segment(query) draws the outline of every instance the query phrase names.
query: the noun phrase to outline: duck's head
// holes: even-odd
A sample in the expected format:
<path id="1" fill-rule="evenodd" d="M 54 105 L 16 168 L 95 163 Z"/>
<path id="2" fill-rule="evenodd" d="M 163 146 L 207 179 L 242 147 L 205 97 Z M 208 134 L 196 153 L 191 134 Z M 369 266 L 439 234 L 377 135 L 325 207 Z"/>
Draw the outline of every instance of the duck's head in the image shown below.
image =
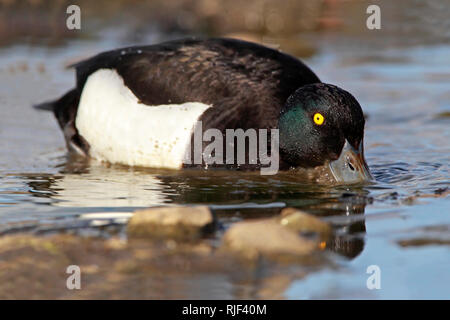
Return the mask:
<path id="1" fill-rule="evenodd" d="M 279 118 L 280 152 L 281 159 L 290 166 L 308 168 L 322 166 L 327 166 L 337 182 L 352 183 L 356 182 L 369 181 L 373 179 L 365 160 L 364 155 L 363 140 L 365 119 L 361 108 L 357 100 L 348 92 L 330 84 L 318 83 L 304 86 L 295 91 L 288 99 L 282 110 Z"/>

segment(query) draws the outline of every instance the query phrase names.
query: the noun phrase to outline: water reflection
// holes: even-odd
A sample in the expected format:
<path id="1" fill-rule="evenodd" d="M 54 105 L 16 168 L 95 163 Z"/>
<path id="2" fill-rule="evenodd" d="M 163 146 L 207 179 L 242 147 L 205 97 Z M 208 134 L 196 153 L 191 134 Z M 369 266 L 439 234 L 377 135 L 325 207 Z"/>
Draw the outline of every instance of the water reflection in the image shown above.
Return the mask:
<path id="1" fill-rule="evenodd" d="M 70 215 L 74 214 L 73 208 L 80 213 L 91 210 L 99 212 L 128 211 L 136 208 L 169 205 L 201 204 L 208 205 L 217 215 L 221 226 L 215 236 L 218 241 L 222 233 L 231 223 L 245 219 L 253 219 L 277 215 L 284 207 L 294 207 L 322 217 L 333 225 L 335 234 L 329 246 L 332 251 L 352 259 L 359 255 L 364 247 L 365 224 L 364 215 L 365 206 L 372 201 L 366 189 L 361 186 L 326 186 L 300 181 L 292 172 L 282 172 L 274 176 L 262 176 L 255 172 L 243 172 L 219 170 L 204 171 L 196 169 L 179 171 L 133 168 L 100 164 L 90 164 L 68 161 L 61 166 L 59 175 L 26 176 L 29 190 L 33 197 L 49 199 L 46 203 L 57 209 L 62 216 L 71 208 Z M 73 227 L 68 223 L 67 228 Z"/>

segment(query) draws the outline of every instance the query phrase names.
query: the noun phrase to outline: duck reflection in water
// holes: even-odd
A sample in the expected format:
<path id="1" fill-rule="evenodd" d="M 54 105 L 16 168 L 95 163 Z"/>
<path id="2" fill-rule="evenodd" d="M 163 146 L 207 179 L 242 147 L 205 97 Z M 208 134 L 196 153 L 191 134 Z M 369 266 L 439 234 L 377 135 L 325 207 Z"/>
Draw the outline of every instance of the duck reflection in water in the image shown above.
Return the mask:
<path id="1" fill-rule="evenodd" d="M 218 170 L 211 170 L 205 173 L 194 169 L 181 171 L 143 169 L 115 166 L 109 169 L 103 165 L 88 164 L 69 161 L 61 167 L 61 175 L 50 175 L 46 177 L 28 177 L 31 194 L 36 197 L 47 197 L 51 205 L 60 208 L 62 216 L 67 208 L 73 216 L 73 208 L 80 208 L 81 212 L 92 211 L 129 211 L 139 208 L 166 205 L 208 205 L 217 215 L 220 227 L 226 228 L 234 222 L 245 219 L 276 217 L 284 207 L 294 207 L 324 219 L 333 226 L 334 234 L 327 247 L 338 254 L 351 258 L 358 256 L 364 248 L 365 225 L 364 212 L 366 204 L 371 201 L 363 187 L 322 186 L 315 184 L 301 183 L 289 174 L 280 174 L 270 177 L 265 177 L 254 173 Z M 221 232 L 216 232 L 215 238 L 220 237 Z"/>

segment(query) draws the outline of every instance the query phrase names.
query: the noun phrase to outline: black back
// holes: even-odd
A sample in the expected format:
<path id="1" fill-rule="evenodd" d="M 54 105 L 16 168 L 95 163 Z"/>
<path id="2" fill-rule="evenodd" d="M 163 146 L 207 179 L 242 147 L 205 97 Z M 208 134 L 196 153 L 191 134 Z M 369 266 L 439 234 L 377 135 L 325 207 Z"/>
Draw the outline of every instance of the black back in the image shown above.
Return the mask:
<path id="1" fill-rule="evenodd" d="M 214 105 L 201 116 L 204 129 L 213 127 L 222 130 L 226 128 L 276 128 L 280 111 L 290 94 L 303 85 L 320 82 L 319 78 L 300 60 L 276 50 L 257 44 L 234 39 L 217 38 L 203 40 L 191 39 L 177 40 L 149 46 L 136 46 L 105 52 L 76 64 L 77 86 L 64 97 L 53 103 L 53 108 L 62 128 L 68 125 L 73 126 L 79 99 L 84 85 L 89 75 L 102 68 L 115 69 L 122 77 L 125 83 L 141 102 L 146 105 L 175 104 L 187 102 L 199 102 Z M 50 104 L 43 104 L 46 109 Z"/>
<path id="2" fill-rule="evenodd" d="M 256 128 L 275 127 L 281 107 L 290 94 L 303 85 L 320 81 L 316 75 L 304 64 L 296 58 L 272 49 L 253 43 L 232 39 L 213 39 L 203 40 L 187 39 L 140 47 L 131 47 L 103 53 L 75 65 L 77 72 L 77 88 L 81 90 L 89 75 L 101 68 L 115 69 L 123 78 L 125 83 L 142 103 L 149 105 L 176 104 L 187 102 L 199 102 L 215 106 L 210 111 L 214 116 L 203 115 L 209 126 L 221 129 L 222 126 L 229 128 L 239 127 L 244 129 L 251 127 Z"/>

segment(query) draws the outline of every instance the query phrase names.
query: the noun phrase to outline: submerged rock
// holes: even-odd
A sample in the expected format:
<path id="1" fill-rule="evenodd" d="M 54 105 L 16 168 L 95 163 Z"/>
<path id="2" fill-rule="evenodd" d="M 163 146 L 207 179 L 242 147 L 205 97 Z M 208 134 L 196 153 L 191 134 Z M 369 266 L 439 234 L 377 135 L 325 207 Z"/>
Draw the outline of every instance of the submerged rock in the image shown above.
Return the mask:
<path id="1" fill-rule="evenodd" d="M 188 239 L 196 239 L 213 230 L 215 220 L 213 214 L 207 206 L 198 206 L 196 207 L 160 207 L 141 210 L 136 211 L 128 223 L 127 230 L 128 235 L 132 237 L 148 237 L 169 238 L 181 240 Z"/>
<path id="2" fill-rule="evenodd" d="M 226 248 L 239 253 L 246 257 L 251 259 L 259 257 L 260 255 L 275 256 L 302 256 L 312 253 L 317 247 L 317 243 L 299 236 L 293 231 L 283 226 L 272 219 L 263 219 L 255 221 L 245 221 L 234 224 L 225 234 L 223 239 L 223 243 Z"/>
<path id="3" fill-rule="evenodd" d="M 253 259 L 262 255 L 273 257 L 296 257 L 309 255 L 317 251 L 326 247 L 326 242 L 331 233 L 331 229 L 330 225 L 311 215 L 295 209 L 284 209 L 279 217 L 273 218 L 239 222 L 230 227 L 223 237 L 223 245 L 226 249 L 234 251 L 242 255 L 247 258 Z M 319 237 L 311 238 L 301 235 L 312 232 L 318 233 Z"/>
<path id="4" fill-rule="evenodd" d="M 327 241 L 330 237 L 332 233 L 332 228 L 329 224 L 312 215 L 294 208 L 287 208 L 281 211 L 280 218 L 276 218 L 282 225 L 287 227 L 294 231 L 302 233 L 317 233 L 321 241 Z"/>

